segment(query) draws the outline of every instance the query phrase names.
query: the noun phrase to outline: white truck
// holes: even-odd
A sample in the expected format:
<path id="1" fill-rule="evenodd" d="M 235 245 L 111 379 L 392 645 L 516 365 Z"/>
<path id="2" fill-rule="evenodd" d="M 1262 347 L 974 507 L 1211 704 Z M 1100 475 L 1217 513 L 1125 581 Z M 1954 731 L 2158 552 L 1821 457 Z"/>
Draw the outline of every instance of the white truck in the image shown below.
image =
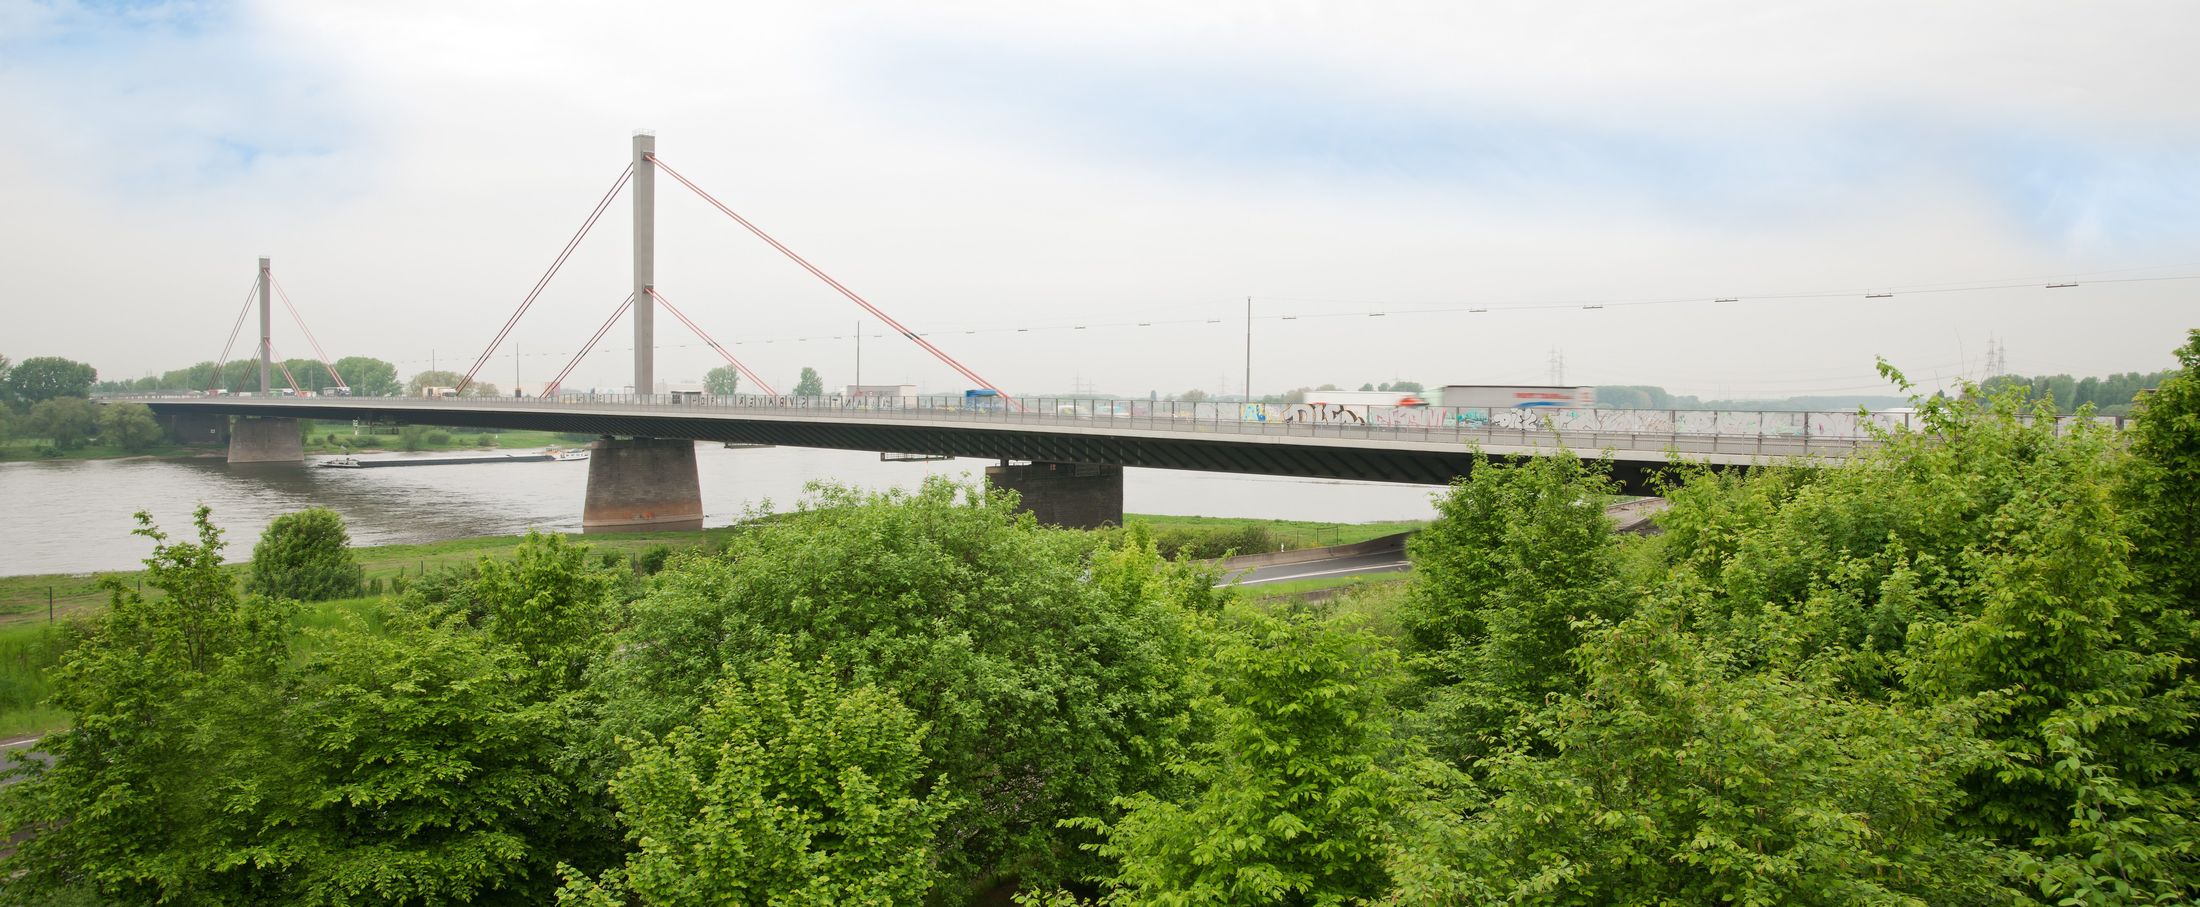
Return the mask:
<path id="1" fill-rule="evenodd" d="M 1451 385 L 1443 388 L 1439 404 L 1447 408 L 1477 408 L 1500 409 L 1531 408 L 1581 409 L 1594 408 L 1596 388 L 1577 386 Z"/>

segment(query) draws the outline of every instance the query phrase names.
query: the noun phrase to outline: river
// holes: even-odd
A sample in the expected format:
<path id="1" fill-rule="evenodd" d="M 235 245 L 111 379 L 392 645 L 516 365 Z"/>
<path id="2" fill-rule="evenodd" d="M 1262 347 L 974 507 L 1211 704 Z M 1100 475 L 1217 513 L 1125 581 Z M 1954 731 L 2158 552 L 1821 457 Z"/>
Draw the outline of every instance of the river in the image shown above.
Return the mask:
<path id="1" fill-rule="evenodd" d="M 131 535 L 133 513 L 145 509 L 171 534 L 188 533 L 190 512 L 203 501 L 233 546 L 229 558 L 242 561 L 263 528 L 277 515 L 320 504 L 343 514 L 356 545 L 399 544 L 542 530 L 578 532 L 587 468 L 583 462 L 434 466 L 360 470 L 228 465 L 219 456 L 195 459 L 133 459 L 0 463 L 0 575 L 134 569 L 150 550 L 150 541 Z M 1431 487 L 1158 470 L 1126 469 L 1125 506 L 1127 512 L 1348 522 L 1431 518 Z M 697 456 L 707 526 L 727 525 L 755 507 L 791 510 L 813 480 L 873 489 L 914 487 L 928 476 L 979 476 L 989 460 L 882 462 L 874 453 L 782 447 L 734 449 L 698 443 Z"/>

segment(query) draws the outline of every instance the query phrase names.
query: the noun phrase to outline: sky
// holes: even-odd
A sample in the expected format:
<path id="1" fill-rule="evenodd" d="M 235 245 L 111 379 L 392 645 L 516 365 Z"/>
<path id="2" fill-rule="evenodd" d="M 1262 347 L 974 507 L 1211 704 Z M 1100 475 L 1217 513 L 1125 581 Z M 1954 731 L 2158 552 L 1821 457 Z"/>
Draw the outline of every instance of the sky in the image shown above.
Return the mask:
<path id="1" fill-rule="evenodd" d="M 1878 392 L 1877 356 L 1931 388 L 1986 376 L 1993 345 L 2013 372 L 2091 374 L 2164 368 L 2200 314 L 2200 82 L 2200 6 L 2185 2 L 1354 2 L 1111 2 L 860 4 L 466 2 L 108 2 L 0 0 L 0 356 L 65 355 L 130 378 L 217 357 L 264 255 L 327 353 L 395 359 L 403 371 L 472 364 L 627 164 L 635 131 L 653 131 L 662 161 L 996 386 L 1018 393 L 1242 393 L 1266 394 L 1330 382 L 1551 383 L 1645 384 L 1713 398 Z M 971 384 L 663 174 L 656 183 L 658 290 L 780 391 L 807 365 L 835 386 L 861 379 L 951 393 Z M 535 388 L 563 367 L 630 290 L 631 207 L 622 194 L 481 372 L 485 380 Z M 659 312 L 658 378 L 696 381 L 722 358 Z M 622 321 L 565 385 L 616 388 L 631 382 L 631 329 Z M 311 356 L 308 341 L 278 307 L 274 346 L 284 356 Z"/>

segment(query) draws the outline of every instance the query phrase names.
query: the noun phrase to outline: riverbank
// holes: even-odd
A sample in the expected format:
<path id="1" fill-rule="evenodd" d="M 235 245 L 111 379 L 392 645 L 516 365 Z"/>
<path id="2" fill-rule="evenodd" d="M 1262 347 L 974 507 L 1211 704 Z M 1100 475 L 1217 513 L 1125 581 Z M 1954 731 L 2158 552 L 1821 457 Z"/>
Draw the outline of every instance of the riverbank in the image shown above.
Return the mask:
<path id="1" fill-rule="evenodd" d="M 1145 523 L 1171 554 L 1180 546 L 1193 557 L 1218 556 L 1222 552 L 1208 549 L 1230 542 L 1260 540 L 1261 544 L 1233 544 L 1227 548 L 1239 553 L 1347 544 L 1414 529 L 1424 524 L 1414 521 L 1346 523 L 1132 514 L 1125 519 Z M 101 585 L 108 578 L 136 589 L 141 581 L 139 570 L 0 576 L 0 627 L 36 622 L 65 619 L 105 608 L 109 594 Z M 415 544 L 356 546 L 354 551 L 368 585 L 386 588 L 442 567 L 469 564 L 481 557 L 507 555 L 523 535 L 499 535 Z M 598 553 L 614 553 L 626 559 L 640 558 L 659 546 L 674 552 L 699 546 L 720 547 L 725 537 L 739 529 L 731 526 L 692 531 L 567 536 L 593 547 Z M 254 538 L 229 536 L 228 568 L 241 576 L 247 569 Z"/>
<path id="2" fill-rule="evenodd" d="M 585 444 L 589 439 L 564 433 L 524 430 L 491 431 L 430 426 L 414 447 L 405 445 L 395 426 L 372 426 L 381 430 L 355 432 L 348 424 L 308 422 L 300 431 L 305 432 L 304 453 L 311 454 L 391 453 L 403 451 L 446 451 L 524 449 Z M 54 449 L 46 438 L 17 438 L 0 443 L 0 462 L 59 460 L 87 460 L 224 458 L 227 452 L 223 448 L 195 447 L 164 443 L 137 450 L 94 443 L 70 450 Z"/>

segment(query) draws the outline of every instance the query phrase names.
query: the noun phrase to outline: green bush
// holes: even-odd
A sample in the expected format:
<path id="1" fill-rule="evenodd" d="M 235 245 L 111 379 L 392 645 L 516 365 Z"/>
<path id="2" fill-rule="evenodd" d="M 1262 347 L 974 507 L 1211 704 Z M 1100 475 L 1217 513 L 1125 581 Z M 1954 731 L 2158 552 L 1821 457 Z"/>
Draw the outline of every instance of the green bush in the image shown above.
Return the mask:
<path id="1" fill-rule="evenodd" d="M 476 446 L 484 448 L 494 447 L 496 443 L 494 436 L 487 434 L 483 434 L 476 437 L 474 442 Z"/>
<path id="2" fill-rule="evenodd" d="M 400 447 L 406 451 L 420 451 L 428 442 L 430 430 L 427 426 L 413 425 L 405 425 L 400 428 L 398 436 Z"/>
<path id="3" fill-rule="evenodd" d="M 103 441 L 128 451 L 140 451 L 152 446 L 161 439 L 162 430 L 148 407 L 138 403 L 123 402 L 110 404 L 99 408 L 100 435 Z"/>
<path id="4" fill-rule="evenodd" d="M 356 595 L 361 586 L 362 571 L 354 559 L 343 520 L 334 510 L 314 508 L 277 517 L 269 526 L 255 547 L 247 590 L 272 596 L 310 601 L 350 597 Z"/>
<path id="5" fill-rule="evenodd" d="M 430 445 L 440 446 L 449 444 L 453 438 L 448 432 L 436 430 L 427 432 L 425 436 L 425 441 Z"/>

